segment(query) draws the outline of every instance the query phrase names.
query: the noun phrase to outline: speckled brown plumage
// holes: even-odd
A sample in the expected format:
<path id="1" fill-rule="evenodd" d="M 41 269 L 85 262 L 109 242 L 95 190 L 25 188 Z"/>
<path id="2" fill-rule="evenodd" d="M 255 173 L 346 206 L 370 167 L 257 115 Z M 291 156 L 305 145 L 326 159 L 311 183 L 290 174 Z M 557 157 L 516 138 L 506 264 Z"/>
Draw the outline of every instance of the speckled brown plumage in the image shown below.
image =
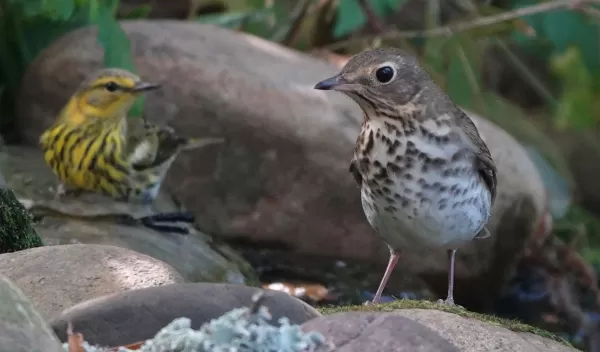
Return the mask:
<path id="1" fill-rule="evenodd" d="M 422 250 L 433 247 L 448 249 L 449 260 L 449 288 L 446 303 L 453 304 L 453 285 L 454 257 L 456 248 L 476 238 L 486 238 L 490 233 L 485 229 L 496 194 L 496 169 L 489 151 L 470 118 L 450 100 L 419 65 L 415 58 L 397 49 L 383 48 L 363 52 L 353 57 L 339 74 L 317 84 L 316 89 L 340 91 L 354 100 L 364 110 L 364 118 L 349 169 L 361 189 L 363 209 L 370 224 L 389 246 L 391 252 L 390 261 L 373 302 L 377 303 L 397 260 L 401 249 Z"/>

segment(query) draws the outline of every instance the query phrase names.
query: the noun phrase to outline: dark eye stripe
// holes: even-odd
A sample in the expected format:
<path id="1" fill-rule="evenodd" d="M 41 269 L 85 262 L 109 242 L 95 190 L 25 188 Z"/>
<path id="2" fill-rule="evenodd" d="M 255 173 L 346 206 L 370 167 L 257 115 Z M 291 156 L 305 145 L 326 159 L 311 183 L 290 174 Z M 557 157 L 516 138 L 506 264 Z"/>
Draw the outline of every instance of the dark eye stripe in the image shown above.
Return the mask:
<path id="1" fill-rule="evenodd" d="M 91 90 L 102 89 L 106 89 L 106 86 L 107 82 L 103 82 L 105 83 L 98 83 L 93 85 L 88 89 Z M 117 90 L 124 91 L 130 91 L 131 89 L 132 88 L 125 87 L 115 82 L 114 82 L 117 87 Z"/>

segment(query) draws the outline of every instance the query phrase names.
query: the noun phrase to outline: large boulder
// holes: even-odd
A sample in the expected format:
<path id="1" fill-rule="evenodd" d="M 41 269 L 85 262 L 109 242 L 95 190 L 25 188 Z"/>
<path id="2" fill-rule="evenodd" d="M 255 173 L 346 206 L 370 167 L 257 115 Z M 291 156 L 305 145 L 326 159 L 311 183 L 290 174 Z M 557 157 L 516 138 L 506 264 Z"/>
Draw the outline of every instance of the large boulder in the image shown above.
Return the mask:
<path id="1" fill-rule="evenodd" d="M 540 351 L 553 352 L 573 352 L 578 351 L 558 341 L 509 326 L 503 326 L 494 321 L 488 322 L 433 309 L 402 309 L 383 313 L 363 312 L 348 312 L 319 317 L 311 320 L 302 325 L 304 331 L 316 331 L 323 334 L 338 347 L 336 351 L 344 352 L 359 351 L 379 351 L 383 352 L 402 351 L 442 351 L 446 352 L 471 351 L 511 351 L 534 352 Z M 544 335 L 550 335 L 542 331 L 538 331 Z"/>
<path id="2" fill-rule="evenodd" d="M 60 352 L 64 351 L 60 343 L 57 338 L 39 313 L 35 310 L 34 306 L 17 286 L 12 282 L 6 278 L 0 275 L 0 315 L 3 317 L 0 322 L 0 350 L 4 351 L 19 352 L 44 351 L 49 352 Z"/>
<path id="3" fill-rule="evenodd" d="M 163 89 L 147 97 L 146 112 L 150 120 L 168 124 L 190 136 L 224 136 L 227 141 L 222 147 L 189 152 L 181 155 L 167 177 L 167 186 L 187 209 L 194 211 L 202 229 L 230 239 L 245 238 L 264 248 L 282 248 L 301 253 L 375 262 L 381 267 L 387 260 L 387 249 L 365 220 L 359 200 L 359 192 L 347 169 L 362 117 L 360 109 L 349 99 L 339 94 L 313 90 L 314 83 L 337 72 L 338 68 L 330 64 L 252 36 L 211 26 L 188 22 L 139 20 L 120 22 L 131 41 L 133 57 L 138 73 L 146 79 L 162 82 Z M 522 147 L 510 136 L 488 121 L 474 116 L 498 166 L 499 172 L 498 196 L 489 228 L 493 235 L 490 239 L 477 242 L 458 252 L 456 297 L 472 297 L 475 286 L 480 291 L 476 297 L 492 297 L 502 282 L 502 276 L 521 250 L 526 239 L 538 228 L 544 213 L 546 197 L 540 178 Z M 96 29 L 84 28 L 68 34 L 47 48 L 30 66 L 24 78 L 18 101 L 18 119 L 21 133 L 27 142 L 35 144 L 41 132 L 52 123 L 54 117 L 83 78 L 92 71 L 101 67 L 103 54 L 96 41 Z M 446 257 L 440 250 L 426 256 L 406 250 L 396 275 L 417 275 L 425 279 L 443 294 L 446 278 Z"/>
<path id="4" fill-rule="evenodd" d="M 83 301 L 109 294 L 136 289 L 183 282 L 183 278 L 170 266 L 154 258 L 122 248 L 113 246 L 74 244 L 70 245 L 46 246 L 0 255 L 0 273 L 10 279 L 26 294 L 43 317 L 50 320 L 63 310 Z"/>
<path id="5" fill-rule="evenodd" d="M 69 321 L 85 336 L 86 341 L 93 344 L 115 346 L 127 344 L 152 338 L 157 332 L 177 318 L 186 317 L 190 319 L 192 328 L 196 329 L 233 309 L 251 306 L 252 296 L 260 290 L 242 285 L 202 283 L 188 283 L 184 284 L 175 284 L 117 293 L 89 300 L 68 308 L 50 322 L 60 340 L 66 341 L 66 328 Z M 273 324 L 285 316 L 293 324 L 301 324 L 313 318 L 320 316 L 319 312 L 307 304 L 285 293 L 268 291 L 264 303 L 272 317 Z"/>
<path id="6" fill-rule="evenodd" d="M 161 191 L 157 201 L 150 210 L 133 204 L 114 201 L 108 197 L 89 195 L 78 197 L 66 197 L 60 200 L 55 200 L 56 177 L 45 163 L 41 152 L 36 148 L 21 146 L 8 146 L 0 150 L 0 167 L 6 179 L 7 187 L 13 189 L 18 198 L 34 215 L 36 219 L 34 227 L 45 245 L 57 245 L 77 243 L 108 245 L 122 247 L 151 256 L 170 265 L 182 275 L 186 281 L 202 281 L 256 284 L 255 272 L 243 259 L 224 244 L 215 242 L 212 237 L 198 231 L 192 226 L 186 226 L 189 231 L 188 235 L 165 231 L 157 231 L 142 224 L 121 220 L 123 216 L 140 216 L 139 211 L 148 211 L 162 213 L 177 212 L 183 210 L 166 191 Z M 16 203 L 23 208 L 15 198 Z"/>

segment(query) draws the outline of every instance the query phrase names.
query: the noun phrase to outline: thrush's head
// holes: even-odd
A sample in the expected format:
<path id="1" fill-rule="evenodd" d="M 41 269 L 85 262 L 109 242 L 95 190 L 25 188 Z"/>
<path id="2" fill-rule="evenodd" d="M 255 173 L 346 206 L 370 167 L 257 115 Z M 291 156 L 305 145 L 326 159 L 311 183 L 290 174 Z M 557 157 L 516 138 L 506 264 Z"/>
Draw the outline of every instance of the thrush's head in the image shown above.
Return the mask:
<path id="1" fill-rule="evenodd" d="M 77 102 L 78 108 L 84 112 L 99 118 L 121 117 L 132 106 L 135 101 L 142 93 L 159 88 L 159 85 L 155 83 L 144 82 L 136 75 L 124 69 L 112 68 L 107 68 L 96 72 L 83 82 L 74 97 Z"/>
<path id="2" fill-rule="evenodd" d="M 430 80 L 429 75 L 420 67 L 416 58 L 407 53 L 395 48 L 379 48 L 362 52 L 352 57 L 344 67 L 341 72 L 334 76 L 318 83 L 314 88 L 321 90 L 335 90 L 346 94 L 358 103 L 368 116 L 372 113 L 375 114 L 378 108 L 409 104 L 422 89 L 422 85 Z"/>

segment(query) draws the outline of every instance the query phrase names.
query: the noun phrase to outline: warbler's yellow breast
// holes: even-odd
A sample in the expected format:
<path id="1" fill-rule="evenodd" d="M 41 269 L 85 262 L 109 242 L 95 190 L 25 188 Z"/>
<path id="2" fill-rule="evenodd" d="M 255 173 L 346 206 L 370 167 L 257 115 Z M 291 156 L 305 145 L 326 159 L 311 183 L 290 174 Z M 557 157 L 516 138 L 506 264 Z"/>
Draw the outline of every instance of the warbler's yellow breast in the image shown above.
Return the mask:
<path id="1" fill-rule="evenodd" d="M 73 188 L 104 193 L 117 197 L 124 196 L 130 192 L 128 182 L 129 169 L 121 156 L 123 140 L 118 129 L 104 129 L 96 124 L 84 124 L 77 126 L 72 126 L 67 123 L 58 123 L 43 134 L 40 140 L 44 153 L 45 160 L 62 182 Z"/>

